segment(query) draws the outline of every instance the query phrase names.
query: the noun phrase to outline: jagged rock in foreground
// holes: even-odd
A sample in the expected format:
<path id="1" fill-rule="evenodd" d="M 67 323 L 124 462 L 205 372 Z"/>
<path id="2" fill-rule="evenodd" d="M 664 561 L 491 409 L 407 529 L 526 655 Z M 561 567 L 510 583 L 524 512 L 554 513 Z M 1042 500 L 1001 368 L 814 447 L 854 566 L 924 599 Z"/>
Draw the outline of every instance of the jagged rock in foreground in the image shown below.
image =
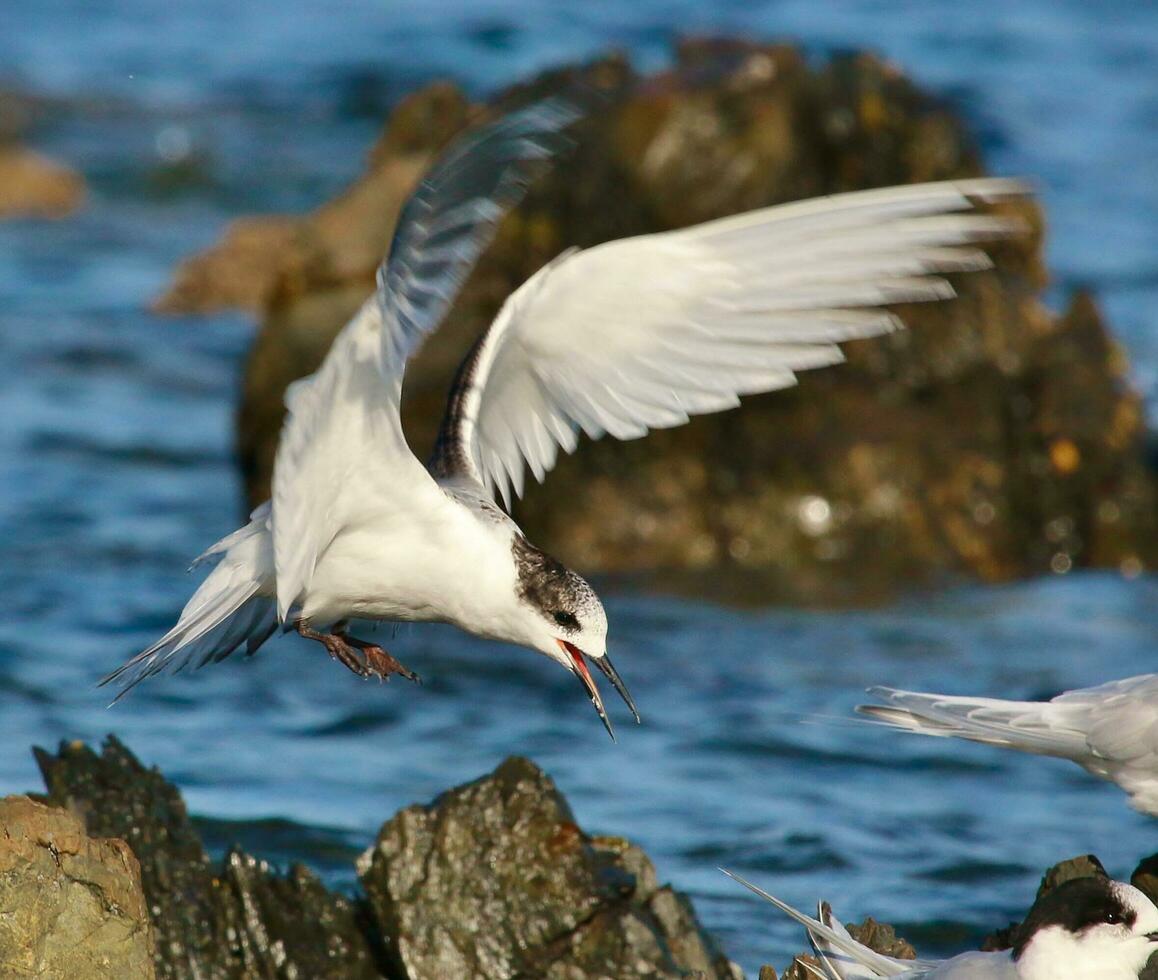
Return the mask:
<path id="1" fill-rule="evenodd" d="M 701 929 L 686 897 L 657 884 L 654 868 L 641 850 L 620 839 L 587 837 L 576 825 L 567 804 L 548 777 L 526 760 L 510 759 L 489 776 L 448 792 L 428 806 L 409 807 L 390 820 L 359 864 L 367 899 L 353 899 L 328 891 L 308 869 L 295 865 L 284 875 L 234 848 L 219 867 L 209 860 L 177 790 L 154 769 L 145 768 L 111 735 L 99 755 L 80 743 L 64 744 L 57 755 L 35 750 L 48 788 L 45 802 L 72 812 L 38 808 L 68 823 L 84 841 L 78 817 L 89 834 L 122 838 L 140 862 L 140 885 L 120 906 L 150 911 L 156 954 L 149 969 L 106 974 L 114 977 L 157 977 L 166 980 L 443 980 L 448 977 L 541 977 L 553 980 L 631 979 L 730 980 L 742 977 Z M 39 885 L 19 867 L 11 882 L 26 891 Z M 4 816 L 16 813 L 11 802 L 0 807 L 0 834 L 15 835 Z M 120 851 L 137 868 L 121 841 L 94 842 Z M 105 977 L 84 971 L 49 976 Z M 12 975 L 0 955 L 0 977 Z"/>
<path id="2" fill-rule="evenodd" d="M 1144 413 L 1127 382 L 1128 365 L 1087 295 L 1058 317 L 1042 306 L 1041 214 L 1031 204 L 1019 210 L 1035 233 L 992 249 L 998 269 L 957 278 L 958 301 L 904 308 L 911 331 L 850 345 L 848 365 L 807 374 L 798 389 L 747 399 L 743 408 L 628 443 L 586 441 L 541 488 L 533 482 L 516 514 L 530 535 L 585 572 L 661 574 L 671 584 L 733 597 L 826 602 L 874 600 L 919 583 L 966 577 L 994 581 L 1085 566 L 1111 567 L 1133 576 L 1158 561 L 1158 481 L 1145 456 Z M 467 347 L 514 288 L 559 251 L 627 235 L 663 230 L 769 204 L 858 188 L 981 174 L 978 150 L 951 111 L 927 97 L 893 65 L 868 54 L 841 56 L 815 68 L 795 47 L 702 40 L 681 45 L 672 71 L 641 79 L 622 59 L 553 73 L 498 97 L 481 111 L 451 84 L 430 85 L 397 106 L 357 183 L 309 216 L 240 221 L 219 245 L 183 264 L 161 306 L 176 311 L 243 305 L 264 318 L 246 370 L 239 424 L 240 455 L 251 504 L 266 498 L 286 383 L 315 369 L 338 329 L 373 287 L 373 270 L 390 236 L 400 201 L 441 146 L 461 126 L 522 96 L 557 90 L 578 74 L 609 93 L 609 101 L 577 129 L 580 144 L 503 225 L 447 321 L 407 373 L 405 424 L 419 457 L 430 447 L 450 378 Z"/>
<path id="3" fill-rule="evenodd" d="M 370 939 L 361 928 L 357 903 L 328 891 L 309 870 L 296 865 L 283 877 L 258 860 L 233 850 L 219 867 L 210 862 L 179 793 L 156 769 L 147 769 L 112 735 L 99 756 L 82 743 L 63 744 L 57 756 L 36 748 L 35 753 L 48 789 L 46 801 L 80 815 L 90 834 L 122 838 L 140 861 L 143 888 L 152 917 L 156 943 L 156 976 L 165 980 L 294 980 L 371 980 L 380 976 Z"/>
<path id="4" fill-rule="evenodd" d="M 77 816 L 18 795 L 0 800 L 0 975 L 9 980 L 126 980 L 150 980 L 153 976 L 153 944 L 137 860 L 123 840 L 90 837 Z"/>
<path id="5" fill-rule="evenodd" d="M 653 866 L 642 850 L 618 838 L 590 838 L 579 829 L 564 798 L 545 774 L 527 759 L 509 758 L 487 777 L 443 794 L 429 806 L 414 806 L 400 812 L 382 828 L 376 843 L 359 862 L 359 872 L 373 912 L 384 933 L 397 939 L 390 947 L 400 975 L 415 980 L 437 980 L 444 977 L 535 978 L 570 980 L 588 977 L 729 979 L 742 976 L 698 925 L 688 899 L 658 884 Z"/>

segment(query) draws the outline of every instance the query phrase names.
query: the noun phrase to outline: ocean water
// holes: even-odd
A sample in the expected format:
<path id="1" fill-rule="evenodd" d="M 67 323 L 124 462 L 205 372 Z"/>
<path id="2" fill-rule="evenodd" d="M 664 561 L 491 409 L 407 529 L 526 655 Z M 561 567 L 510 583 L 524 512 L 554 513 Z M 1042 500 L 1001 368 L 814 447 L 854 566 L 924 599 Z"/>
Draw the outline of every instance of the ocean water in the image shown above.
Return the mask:
<path id="1" fill-rule="evenodd" d="M 28 746 L 114 732 L 180 785 L 214 847 L 236 840 L 265 857 L 308 860 L 343 886 L 352 884 L 351 859 L 395 810 L 490 770 L 508 753 L 529 754 L 556 778 L 586 830 L 628 836 L 647 848 L 663 878 L 692 893 L 702 918 L 750 973 L 803 947 L 799 932 L 715 870 L 727 865 L 803 907 L 824 895 L 850 919 L 869 913 L 897 924 L 928 955 L 952 952 L 1023 911 L 1046 864 L 1092 850 L 1120 875 L 1157 846 L 1152 822 L 1128 810 L 1120 793 L 1061 762 L 899 736 L 848 720 L 864 686 L 879 683 L 1030 698 L 1154 669 L 1158 579 L 1086 574 L 913 598 L 873 611 L 736 610 L 657 594 L 608 594 L 612 652 L 645 717 L 638 729 L 616 710 L 620 742 L 610 743 L 570 677 L 543 659 L 436 628 L 400 629 L 392 647 L 427 683 L 360 683 L 306 642 L 282 638 L 253 659 L 150 683 L 112 710 L 95 680 L 167 627 L 192 588 L 187 561 L 236 524 L 242 507 L 231 455 L 233 404 L 253 324 L 239 314 L 164 320 L 146 312 L 177 259 L 212 242 L 232 216 L 312 207 L 356 175 L 386 107 L 415 83 L 449 74 L 481 93 L 544 66 L 619 46 L 646 68 L 664 64 L 674 36 L 718 30 L 802 41 L 813 53 L 871 45 L 960 108 L 980 137 L 992 170 L 1036 177 L 1048 208 L 1055 301 L 1078 283 L 1095 287 L 1155 412 L 1158 355 L 1158 6 L 1054 0 L 894 3 L 514 2 L 306 4 L 48 0 L 0 12 L 0 82 L 46 100 L 33 144 L 83 169 L 92 189 L 87 209 L 63 223 L 0 223 L 0 528 L 5 548 L 0 567 L 0 794 L 39 786 Z"/>

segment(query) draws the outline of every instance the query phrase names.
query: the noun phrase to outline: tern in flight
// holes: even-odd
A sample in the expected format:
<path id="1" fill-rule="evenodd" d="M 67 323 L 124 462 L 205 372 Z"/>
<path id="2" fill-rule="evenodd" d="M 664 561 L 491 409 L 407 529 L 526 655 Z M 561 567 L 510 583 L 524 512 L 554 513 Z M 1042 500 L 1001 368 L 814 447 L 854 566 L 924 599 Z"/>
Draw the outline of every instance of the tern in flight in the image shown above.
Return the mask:
<path id="1" fill-rule="evenodd" d="M 522 493 L 526 468 L 541 481 L 562 451 L 573 452 L 581 434 L 628 439 L 738 405 L 742 396 L 791 386 L 798 371 L 839 363 L 841 342 L 886 333 L 902 325 L 883 305 L 950 298 L 954 290 L 939 274 L 987 268 L 990 262 L 974 243 L 1011 234 L 1015 221 L 974 211 L 974 204 L 1022 195 L 1026 187 L 1013 180 L 981 179 L 852 193 L 761 209 L 688 228 L 565 251 L 516 290 L 466 356 L 451 390 L 436 447 L 426 466 L 411 452 L 399 423 L 403 378 L 408 360 L 444 317 L 499 222 L 556 154 L 572 142 L 566 131 L 581 114 L 569 98 L 534 103 L 455 139 L 403 207 L 375 292 L 343 329 L 317 372 L 289 387 L 269 502 L 203 555 L 218 561 L 167 634 L 106 678 L 129 688 L 152 673 L 220 661 L 242 646 L 251 654 L 280 626 L 322 644 L 330 655 L 360 676 L 414 675 L 382 647 L 349 635 L 348 619 L 448 622 L 478 636 L 534 649 L 576 674 L 607 728 L 612 729 L 587 662 L 603 672 L 639 721 L 632 699 L 607 654 L 607 618 L 597 594 L 583 578 L 527 540 L 501 505 Z"/>

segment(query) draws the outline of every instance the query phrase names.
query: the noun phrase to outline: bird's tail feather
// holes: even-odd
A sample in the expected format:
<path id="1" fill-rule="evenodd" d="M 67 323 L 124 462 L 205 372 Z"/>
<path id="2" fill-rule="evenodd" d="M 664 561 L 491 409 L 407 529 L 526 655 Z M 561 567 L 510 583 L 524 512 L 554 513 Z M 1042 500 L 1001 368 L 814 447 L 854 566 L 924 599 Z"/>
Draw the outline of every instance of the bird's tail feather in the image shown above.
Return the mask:
<path id="1" fill-rule="evenodd" d="M 248 654 L 252 654 L 275 630 L 278 624 L 273 586 L 272 542 L 267 522 L 262 516 L 226 539 L 228 547 L 211 549 L 211 553 L 224 552 L 218 564 L 189 600 L 175 626 L 156 642 L 103 679 L 100 684 L 117 683 L 121 685 L 117 700 L 145 678 L 164 671 L 177 672 L 191 665 L 196 668 L 226 658 L 244 643 Z"/>
<path id="2" fill-rule="evenodd" d="M 810 928 L 809 939 L 814 951 L 827 972 L 827 977 L 843 980 L 864 980 L 885 975 L 858 959 L 851 956 L 843 949 L 838 947 L 822 934 Z M 818 908 L 818 921 L 851 943 L 861 946 L 849 933 L 841 921 L 836 918 L 827 902 L 820 902 Z"/>
<path id="3" fill-rule="evenodd" d="M 920 693 L 876 686 L 868 692 L 886 701 L 887 705 L 862 705 L 857 707 L 858 712 L 889 726 L 932 736 L 955 737 L 1045 755 L 1072 757 L 1085 751 L 1085 732 L 1066 723 L 1074 720 L 1070 715 L 1079 713 L 1082 708 L 1048 702 L 1021 702 Z"/>
<path id="4" fill-rule="evenodd" d="M 921 961 L 902 961 L 878 953 L 853 939 L 838 920 L 828 911 L 829 925 L 803 913 L 738 875 L 725 869 L 720 870 L 754 893 L 768 901 L 807 929 L 815 949 L 823 964 L 833 978 L 886 977 L 902 975 L 910 970 L 929 967 L 928 963 Z M 840 956 L 839 967 L 831 961 Z"/>

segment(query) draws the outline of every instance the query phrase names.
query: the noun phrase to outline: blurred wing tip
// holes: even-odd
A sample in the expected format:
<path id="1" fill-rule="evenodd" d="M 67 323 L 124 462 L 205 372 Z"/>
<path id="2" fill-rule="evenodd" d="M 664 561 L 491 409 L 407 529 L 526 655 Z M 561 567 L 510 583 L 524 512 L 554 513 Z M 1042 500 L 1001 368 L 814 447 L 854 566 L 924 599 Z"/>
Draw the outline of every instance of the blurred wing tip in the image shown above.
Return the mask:
<path id="1" fill-rule="evenodd" d="M 884 685 L 874 685 L 865 689 L 865 693 L 871 696 L 883 698 L 888 698 L 898 690 Z"/>
<path id="2" fill-rule="evenodd" d="M 1034 196 L 1037 192 L 1036 183 L 1026 177 L 985 177 L 962 181 L 954 182 L 958 189 L 967 197 L 985 203 L 992 203 L 1013 198 Z"/>

